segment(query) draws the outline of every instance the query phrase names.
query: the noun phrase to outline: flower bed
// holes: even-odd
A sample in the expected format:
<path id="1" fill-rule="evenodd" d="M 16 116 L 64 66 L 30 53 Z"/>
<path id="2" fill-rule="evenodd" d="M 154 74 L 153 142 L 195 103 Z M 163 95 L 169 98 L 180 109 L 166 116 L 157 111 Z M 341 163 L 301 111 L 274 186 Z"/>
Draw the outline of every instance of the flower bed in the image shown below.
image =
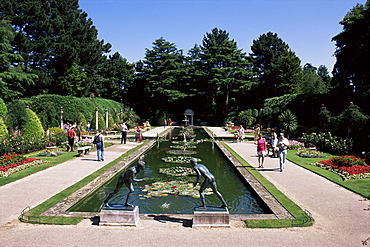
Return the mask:
<path id="1" fill-rule="evenodd" d="M 370 178 L 370 166 L 368 166 L 365 160 L 354 156 L 346 155 L 338 158 L 334 158 L 327 160 L 325 160 L 312 164 L 320 167 L 334 172 L 341 176 L 344 180 L 351 179 L 355 179 Z"/>
<path id="2" fill-rule="evenodd" d="M 327 156 L 321 152 L 314 150 L 316 151 L 309 150 L 309 151 L 305 149 L 300 149 L 302 150 L 298 150 L 298 152 L 296 154 L 297 156 L 305 158 L 324 158 Z"/>
<path id="3" fill-rule="evenodd" d="M 64 152 L 63 151 L 59 151 L 55 150 L 57 151 L 51 150 L 44 150 L 37 154 L 37 156 L 44 156 L 48 157 L 57 156 L 64 154 Z"/>
<path id="4" fill-rule="evenodd" d="M 304 147 L 304 143 L 294 140 L 289 140 L 290 147 L 289 145 L 288 149 L 290 150 L 294 150 L 299 149 Z"/>
<path id="5" fill-rule="evenodd" d="M 10 155 L 4 155 L 0 157 L 0 177 L 7 177 L 12 174 L 16 172 L 27 168 L 36 165 L 43 163 L 43 161 L 38 159 L 30 158 L 26 158 L 25 156 L 17 154 L 14 154 Z"/>

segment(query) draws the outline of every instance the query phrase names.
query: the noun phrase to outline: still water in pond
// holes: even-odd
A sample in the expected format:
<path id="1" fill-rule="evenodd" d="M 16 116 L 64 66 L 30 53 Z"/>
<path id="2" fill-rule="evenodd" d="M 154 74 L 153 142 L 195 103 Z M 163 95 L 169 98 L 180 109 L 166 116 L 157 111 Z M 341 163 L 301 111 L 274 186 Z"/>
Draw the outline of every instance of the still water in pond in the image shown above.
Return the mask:
<path id="1" fill-rule="evenodd" d="M 194 197 L 190 195 L 183 195 L 179 193 L 163 193 L 162 196 L 151 196 L 150 192 L 146 191 L 145 185 L 149 188 L 158 182 L 165 184 L 171 184 L 171 189 L 174 190 L 184 183 L 193 184 L 196 180 L 196 176 L 171 176 L 159 172 L 159 169 L 175 167 L 187 167 L 192 168 L 191 163 L 180 164 L 163 162 L 162 158 L 169 157 L 177 157 L 179 156 L 166 153 L 171 150 L 176 150 L 176 146 L 183 145 L 183 138 L 179 136 L 180 144 L 176 140 L 159 142 L 145 153 L 145 169 L 138 174 L 136 178 L 142 178 L 146 177 L 150 180 L 134 183 L 135 192 L 132 195 L 129 204 L 138 205 L 141 214 L 192 214 L 194 206 L 201 205 L 199 194 L 195 189 Z M 214 143 L 208 142 L 195 143 L 187 141 L 187 150 L 197 151 L 192 156 L 202 160 L 197 163 L 203 164 L 208 167 L 209 171 L 215 176 L 218 190 L 222 195 L 227 203 L 230 214 L 259 214 L 266 213 L 267 209 L 259 204 L 257 199 L 248 189 L 246 185 L 235 172 L 230 163 L 224 155 Z M 103 185 L 97 190 L 74 206 L 69 211 L 76 212 L 98 212 L 102 203 L 109 193 L 114 190 L 120 173 L 107 183 Z M 111 204 L 124 204 L 129 190 L 124 185 L 120 190 L 109 202 Z M 206 205 L 210 206 L 214 205 L 218 206 L 222 204 L 218 197 L 214 194 L 206 195 Z M 195 140 L 209 138 L 203 129 L 194 129 Z M 174 129 L 169 135 L 169 139 L 178 137 L 180 129 Z M 136 163 L 132 163 L 129 167 L 136 165 Z M 199 180 L 202 182 L 203 178 Z"/>

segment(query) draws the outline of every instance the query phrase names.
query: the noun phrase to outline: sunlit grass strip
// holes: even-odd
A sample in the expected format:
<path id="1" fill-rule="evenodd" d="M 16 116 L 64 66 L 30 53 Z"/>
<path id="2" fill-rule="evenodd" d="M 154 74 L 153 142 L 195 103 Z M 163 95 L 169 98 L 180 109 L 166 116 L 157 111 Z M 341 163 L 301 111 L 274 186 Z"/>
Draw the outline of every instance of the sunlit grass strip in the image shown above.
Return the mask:
<path id="1" fill-rule="evenodd" d="M 100 176 L 104 173 L 109 169 L 125 158 L 133 153 L 149 142 L 150 141 L 144 141 L 143 143 L 136 147 L 130 150 L 118 158 L 91 174 L 81 180 L 73 185 L 72 185 L 61 192 L 53 196 L 44 202 L 33 208 L 25 213 L 20 219 L 22 222 L 31 223 L 49 224 L 68 225 L 76 225 L 84 218 L 80 217 L 74 217 L 52 216 L 41 216 L 41 214 L 49 209 L 84 186 L 85 186 L 90 182 Z"/>
<path id="2" fill-rule="evenodd" d="M 287 159 L 292 162 L 302 167 L 323 177 L 343 187 L 364 197 L 370 199 L 370 190 L 369 192 L 370 184 L 370 178 L 352 180 L 348 180 L 344 181 L 342 177 L 337 174 L 333 172 L 319 167 L 311 164 L 322 160 L 326 160 L 336 156 L 329 156 L 329 155 L 325 158 L 303 158 L 296 155 L 294 151 L 288 151 Z"/>
<path id="3" fill-rule="evenodd" d="M 295 220 L 296 220 L 302 223 L 296 226 L 311 226 L 313 223 L 313 219 L 303 210 L 286 196 L 279 190 L 268 180 L 263 176 L 253 167 L 231 148 L 223 142 L 221 142 L 224 147 L 242 164 L 251 175 L 271 193 L 276 199 L 295 219 L 292 220 L 288 219 L 253 219 L 245 220 L 246 225 L 251 228 L 279 228 L 290 227 L 295 226 Z"/>

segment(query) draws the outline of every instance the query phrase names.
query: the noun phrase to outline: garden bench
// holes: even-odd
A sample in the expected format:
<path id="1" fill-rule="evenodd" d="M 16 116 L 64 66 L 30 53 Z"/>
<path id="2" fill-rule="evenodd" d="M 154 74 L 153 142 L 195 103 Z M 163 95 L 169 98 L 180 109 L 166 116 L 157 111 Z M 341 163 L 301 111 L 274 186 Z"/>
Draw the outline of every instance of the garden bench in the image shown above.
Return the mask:
<path id="1" fill-rule="evenodd" d="M 93 136 L 86 135 L 82 135 L 81 138 L 84 139 L 91 140 L 92 142 Z"/>
<path id="2" fill-rule="evenodd" d="M 90 146 L 85 146 L 77 148 L 78 154 L 78 156 L 83 156 L 89 154 L 89 152 L 92 147 Z"/>
<path id="3" fill-rule="evenodd" d="M 110 134 L 117 135 L 115 134 L 119 131 L 105 131 L 106 135 L 108 136 Z"/>

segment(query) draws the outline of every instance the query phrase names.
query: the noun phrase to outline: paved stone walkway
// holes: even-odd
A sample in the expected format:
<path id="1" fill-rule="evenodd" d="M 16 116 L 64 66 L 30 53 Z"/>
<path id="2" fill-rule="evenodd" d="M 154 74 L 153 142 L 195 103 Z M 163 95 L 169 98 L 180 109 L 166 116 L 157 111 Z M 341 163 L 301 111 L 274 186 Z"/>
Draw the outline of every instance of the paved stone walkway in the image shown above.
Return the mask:
<path id="1" fill-rule="evenodd" d="M 370 211 L 366 210 L 370 208 L 370 201 L 364 201 L 363 198 L 325 179 L 289 162 L 283 172 L 278 171 L 278 158 L 265 158 L 265 169 L 260 170 L 261 174 L 267 178 L 286 195 L 304 209 L 312 213 L 316 223 L 312 227 L 281 229 L 249 229 L 237 222 L 233 222 L 230 229 L 193 229 L 187 226 L 188 219 L 180 219 L 175 216 L 161 219 L 141 220 L 137 227 L 100 227 L 95 225 L 89 220 L 83 220 L 78 226 L 60 226 L 25 224 L 20 223 L 17 219 L 21 211 L 28 206 L 33 207 L 73 184 L 118 157 L 123 153 L 137 145 L 137 143 L 129 142 L 125 145 L 118 144 L 106 149 L 105 162 L 96 162 L 96 151 L 85 157 L 76 158 L 7 185 L 0 187 L 0 246 L 135 246 L 307 246 L 362 246 L 361 242 L 370 236 Z M 229 145 L 253 166 L 257 167 L 256 147 L 253 142 L 231 143 Z M 217 136 L 229 135 L 223 129 L 216 127 L 208 127 Z M 145 135 L 154 136 L 163 131 L 163 128 L 154 128 Z"/>

